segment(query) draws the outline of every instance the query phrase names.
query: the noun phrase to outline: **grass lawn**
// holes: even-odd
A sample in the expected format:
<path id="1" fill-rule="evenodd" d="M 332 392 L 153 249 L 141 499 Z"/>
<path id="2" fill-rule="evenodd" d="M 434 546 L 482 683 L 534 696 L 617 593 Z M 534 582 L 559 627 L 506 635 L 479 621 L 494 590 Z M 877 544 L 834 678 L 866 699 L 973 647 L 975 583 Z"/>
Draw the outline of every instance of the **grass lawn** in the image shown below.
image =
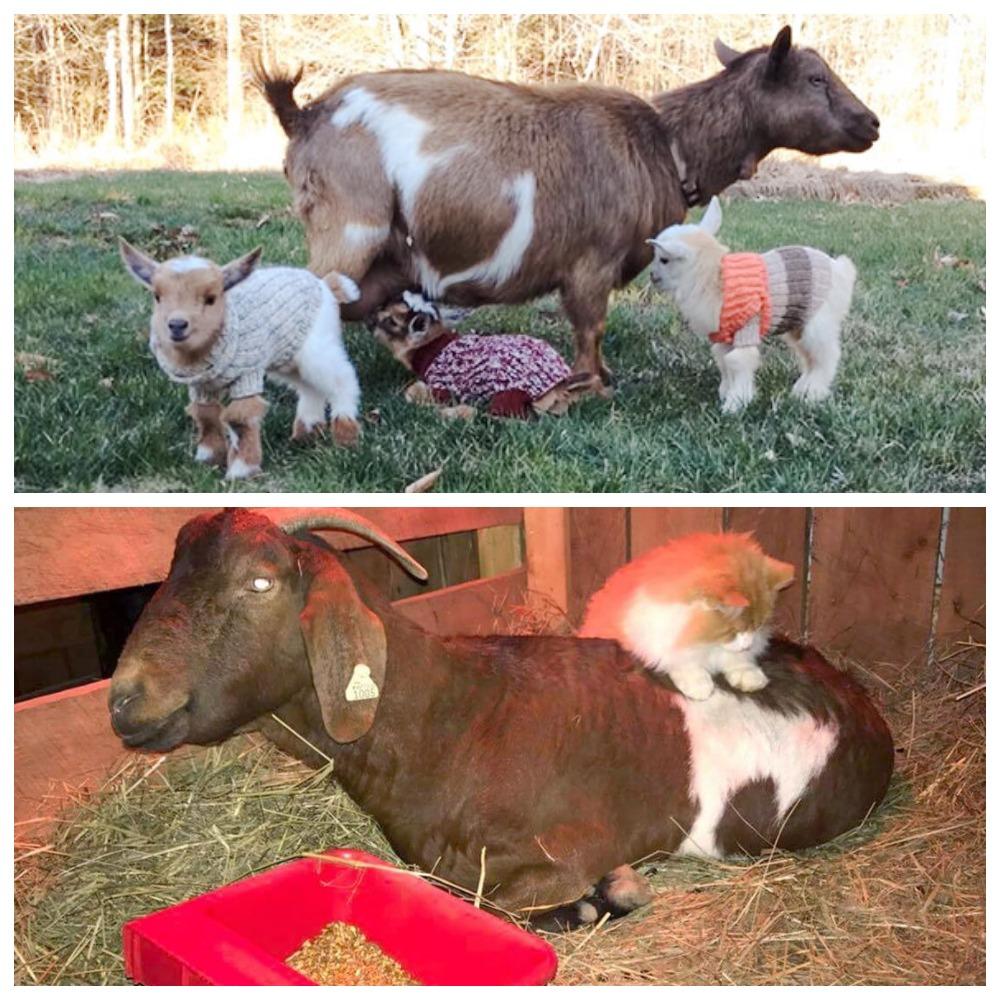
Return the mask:
<path id="1" fill-rule="evenodd" d="M 234 487 L 193 460 L 185 390 L 163 377 L 146 347 L 149 296 L 121 269 L 115 244 L 118 234 L 158 257 L 195 250 L 222 262 L 263 243 L 266 263 L 306 263 L 302 228 L 290 214 L 286 182 L 278 175 L 134 173 L 16 184 L 15 193 L 15 448 L 16 488 L 21 491 L 215 491 L 395 491 L 441 465 L 440 491 L 750 491 L 981 491 L 985 489 L 985 205 L 980 202 L 928 202 L 884 207 L 806 202 L 733 202 L 726 205 L 722 236 L 733 249 L 761 249 L 801 242 L 853 257 L 860 273 L 854 303 L 844 329 L 842 363 L 833 400 L 812 409 L 790 396 L 795 364 L 782 343 L 766 344 L 755 403 L 736 418 L 718 412 L 716 371 L 707 347 L 686 330 L 669 301 L 655 296 L 643 277 L 612 299 L 605 352 L 617 378 L 614 400 L 587 400 L 567 416 L 528 423 L 479 417 L 471 422 L 444 423 L 432 410 L 406 404 L 401 393 L 411 378 L 356 325 L 345 336 L 361 382 L 366 423 L 361 445 L 350 452 L 328 444 L 290 445 L 294 394 L 272 385 L 265 434 L 264 476 Z M 483 331 L 533 333 L 571 354 L 571 330 L 550 299 L 528 307 L 480 310 L 468 323 Z"/>

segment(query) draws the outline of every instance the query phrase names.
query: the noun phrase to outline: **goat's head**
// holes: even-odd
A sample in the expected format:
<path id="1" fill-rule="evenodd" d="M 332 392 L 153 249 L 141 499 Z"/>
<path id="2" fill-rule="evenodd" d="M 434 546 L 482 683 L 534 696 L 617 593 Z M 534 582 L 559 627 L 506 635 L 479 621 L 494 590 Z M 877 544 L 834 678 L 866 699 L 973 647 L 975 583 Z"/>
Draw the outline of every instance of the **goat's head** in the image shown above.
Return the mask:
<path id="1" fill-rule="evenodd" d="M 718 272 L 722 256 L 729 250 L 716 239 L 722 220 L 721 206 L 717 197 L 713 197 L 700 222 L 695 224 L 679 224 L 666 228 L 654 238 L 646 241 L 654 247 L 654 257 L 650 275 L 651 284 L 661 291 L 673 293 L 683 285 L 696 281 L 701 288 Z"/>
<path id="2" fill-rule="evenodd" d="M 348 511 L 319 515 L 279 526 L 261 514 L 238 510 L 194 518 L 180 529 L 169 574 L 141 616 L 124 649 L 111 684 L 109 702 L 112 726 L 128 746 L 163 751 L 185 742 L 203 744 L 222 740 L 313 686 L 320 702 L 324 726 L 334 740 L 347 743 L 366 733 L 374 719 L 386 667 L 386 639 L 381 621 L 360 599 L 346 571 L 331 551 L 292 533 L 310 527 L 328 527 L 355 533 L 377 544 L 416 577 L 426 579 L 426 571 L 372 523 Z"/>
<path id="3" fill-rule="evenodd" d="M 143 253 L 120 238 L 120 252 L 126 271 L 153 293 L 154 305 L 151 329 L 161 351 L 181 364 L 197 360 L 210 350 L 223 328 L 225 315 L 224 293 L 249 276 L 259 261 L 262 251 L 260 247 L 222 267 L 201 257 L 187 256 L 173 258 L 161 263 Z"/>
<path id="4" fill-rule="evenodd" d="M 441 319 L 439 310 L 419 293 L 403 292 L 402 299 L 391 303 L 378 310 L 366 319 L 366 324 L 378 341 L 390 351 L 397 360 L 409 367 L 414 353 L 420 348 L 448 332 Z"/>
<path id="5" fill-rule="evenodd" d="M 719 41 L 715 43 L 716 54 L 728 73 L 745 77 L 752 119 L 769 148 L 786 147 L 817 155 L 840 151 L 861 152 L 868 149 L 879 137 L 880 122 L 876 115 L 858 99 L 817 52 L 811 49 L 793 47 L 791 29 L 787 26 L 781 29 L 770 46 L 739 53 Z M 747 176 L 752 175 L 756 162 L 747 165 Z"/>

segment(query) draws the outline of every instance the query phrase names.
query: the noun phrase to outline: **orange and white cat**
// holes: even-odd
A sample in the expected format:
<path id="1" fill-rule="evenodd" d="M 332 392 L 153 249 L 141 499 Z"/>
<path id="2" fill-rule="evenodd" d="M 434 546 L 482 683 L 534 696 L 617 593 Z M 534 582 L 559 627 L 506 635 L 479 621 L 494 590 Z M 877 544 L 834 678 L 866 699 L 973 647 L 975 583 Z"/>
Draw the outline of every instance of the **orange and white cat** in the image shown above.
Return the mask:
<path id="1" fill-rule="evenodd" d="M 695 700 L 706 700 L 716 687 L 712 676 L 721 674 L 734 689 L 755 692 L 769 683 L 755 659 L 768 643 L 769 625 L 778 592 L 792 583 L 795 567 L 766 556 L 749 533 L 696 534 L 676 539 L 643 555 L 616 571 L 590 600 L 579 636 L 613 639 L 647 664 L 652 671 L 666 674 L 683 695 Z"/>

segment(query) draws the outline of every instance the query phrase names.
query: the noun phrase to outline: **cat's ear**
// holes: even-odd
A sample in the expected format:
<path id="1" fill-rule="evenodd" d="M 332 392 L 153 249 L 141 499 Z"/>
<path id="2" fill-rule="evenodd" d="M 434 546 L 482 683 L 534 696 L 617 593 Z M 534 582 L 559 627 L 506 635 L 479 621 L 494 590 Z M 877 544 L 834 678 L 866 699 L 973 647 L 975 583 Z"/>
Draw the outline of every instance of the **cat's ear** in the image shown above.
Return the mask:
<path id="1" fill-rule="evenodd" d="M 767 557 L 767 566 L 768 578 L 772 589 L 779 591 L 784 589 L 791 585 L 795 576 L 795 568 L 793 565 Z"/>
<path id="2" fill-rule="evenodd" d="M 750 606 L 750 602 L 746 595 L 736 590 L 729 590 L 722 595 L 720 602 L 724 607 L 731 608 L 742 608 Z"/>

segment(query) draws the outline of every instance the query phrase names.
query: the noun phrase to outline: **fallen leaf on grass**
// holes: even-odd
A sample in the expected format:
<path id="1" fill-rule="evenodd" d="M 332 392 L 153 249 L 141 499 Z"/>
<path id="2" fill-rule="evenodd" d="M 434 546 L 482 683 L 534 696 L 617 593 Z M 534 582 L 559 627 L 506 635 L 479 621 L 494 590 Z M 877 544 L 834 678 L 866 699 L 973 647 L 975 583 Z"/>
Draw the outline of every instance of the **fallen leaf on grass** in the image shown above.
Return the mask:
<path id="1" fill-rule="evenodd" d="M 270 214 L 264 213 L 256 223 L 255 228 L 259 230 L 265 226 L 269 222 L 271 218 Z"/>
<path id="2" fill-rule="evenodd" d="M 967 313 L 966 313 L 955 310 L 948 310 L 947 317 L 951 323 L 960 323 L 969 317 Z"/>
<path id="3" fill-rule="evenodd" d="M 936 248 L 934 254 L 934 263 L 937 268 L 949 268 L 972 269 L 976 267 L 970 259 L 960 257 L 954 254 L 943 253 L 940 248 Z"/>
<path id="4" fill-rule="evenodd" d="M 15 361 L 24 373 L 27 381 L 32 382 L 54 380 L 59 364 L 57 360 L 44 355 L 26 352 L 15 352 Z"/>
<path id="5" fill-rule="evenodd" d="M 101 387 L 109 390 L 113 389 L 114 385 L 114 379 L 111 377 L 100 378 L 98 383 Z"/>
<path id="6" fill-rule="evenodd" d="M 443 471 L 441 467 L 413 481 L 405 487 L 404 493 L 417 493 L 426 492 L 432 489 Z"/>

